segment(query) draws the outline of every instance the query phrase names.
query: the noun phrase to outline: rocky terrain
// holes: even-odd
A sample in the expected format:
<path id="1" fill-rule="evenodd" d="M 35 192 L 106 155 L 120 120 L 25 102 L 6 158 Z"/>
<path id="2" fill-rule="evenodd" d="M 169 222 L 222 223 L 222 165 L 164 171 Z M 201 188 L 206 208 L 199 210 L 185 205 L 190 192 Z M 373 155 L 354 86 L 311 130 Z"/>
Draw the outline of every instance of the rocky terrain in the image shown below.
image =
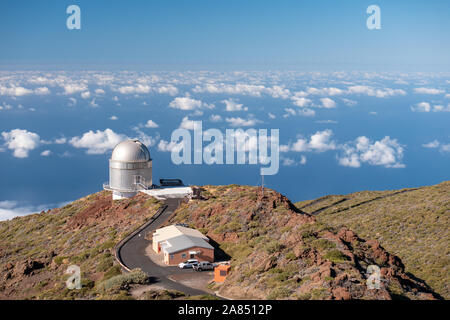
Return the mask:
<path id="1" fill-rule="evenodd" d="M 436 185 L 409 189 L 386 191 L 366 191 L 345 195 L 332 195 L 313 200 L 300 202 L 296 204 L 299 209 L 313 215 L 318 221 L 338 228 L 345 225 L 359 234 L 363 238 L 378 240 L 385 249 L 401 258 L 405 266 L 405 270 L 424 280 L 432 287 L 434 291 L 446 299 L 450 299 L 450 180 Z"/>
<path id="2" fill-rule="evenodd" d="M 132 282 L 145 281 L 137 277 L 130 279 L 123 276 L 120 269 L 115 263 L 113 255 L 113 248 L 120 240 L 150 218 L 162 204 L 155 199 L 140 194 L 129 200 L 111 201 L 111 193 L 103 191 L 78 200 L 64 207 L 6 221 L 0 222 L 0 299 L 77 299 L 116 298 L 121 299 L 128 298 L 127 286 Z M 71 263 L 80 266 L 82 274 L 82 290 L 67 290 L 65 282 L 69 276 L 65 272 Z M 103 290 L 104 284 L 116 277 L 121 277 L 122 282 L 112 290 Z"/>
<path id="3" fill-rule="evenodd" d="M 407 272 L 401 260 L 387 251 L 375 240 L 364 240 L 347 227 L 333 226 L 295 207 L 287 198 L 272 190 L 265 189 L 264 196 L 258 187 L 230 185 L 226 186 L 205 186 L 200 189 L 201 198 L 183 203 L 172 215 L 168 224 L 179 222 L 186 223 L 209 236 L 212 244 L 216 246 L 217 260 L 231 260 L 231 272 L 223 285 L 213 284 L 209 288 L 228 298 L 277 299 L 431 299 L 440 298 L 426 283 Z M 112 201 L 110 192 L 102 191 L 76 201 L 64 207 L 0 223 L 0 299 L 132 299 L 130 291 L 134 286 L 148 283 L 148 277 L 139 270 L 124 274 L 113 259 L 113 248 L 118 242 L 154 215 L 162 203 L 142 193 L 128 200 Z M 66 288 L 65 282 L 69 276 L 65 272 L 70 264 L 78 264 L 82 271 L 82 290 L 70 290 Z M 381 269 L 381 288 L 377 290 L 368 289 L 366 282 L 368 265 L 378 265 Z M 150 291 L 137 299 L 177 299 L 192 298 L 176 292 Z"/>
<path id="4" fill-rule="evenodd" d="M 298 209 L 285 197 L 275 191 L 266 189 L 263 195 L 258 187 L 240 186 L 206 186 L 202 188 L 202 199 L 191 201 L 180 206 L 168 223 L 186 223 L 208 235 L 217 244 L 219 259 L 231 257 L 232 271 L 223 285 L 214 286 L 221 295 L 232 298 L 273 299 L 432 299 L 437 295 L 424 282 L 405 272 L 403 264 L 399 258 L 389 253 L 375 240 L 363 240 L 352 231 L 345 227 L 336 228 L 318 221 L 312 216 Z M 368 265 L 380 266 L 382 282 L 380 290 L 370 290 L 366 284 Z"/>

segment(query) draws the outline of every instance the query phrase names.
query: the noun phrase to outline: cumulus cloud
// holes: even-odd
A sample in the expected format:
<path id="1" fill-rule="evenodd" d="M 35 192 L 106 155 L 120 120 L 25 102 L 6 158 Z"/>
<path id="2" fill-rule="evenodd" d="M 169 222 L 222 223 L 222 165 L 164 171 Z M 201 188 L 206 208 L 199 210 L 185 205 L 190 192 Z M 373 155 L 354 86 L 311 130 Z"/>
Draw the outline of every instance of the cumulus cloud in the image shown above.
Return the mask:
<path id="1" fill-rule="evenodd" d="M 116 133 L 112 130 L 108 128 L 103 131 L 99 130 L 93 131 L 91 130 L 85 133 L 80 137 L 77 136 L 72 138 L 69 142 L 73 147 L 87 149 L 86 152 L 88 154 L 102 154 L 112 149 L 120 142 L 128 138 L 126 135 Z"/>
<path id="2" fill-rule="evenodd" d="M 91 97 L 91 93 L 88 91 L 83 92 L 81 93 L 81 97 L 84 99 L 89 99 Z"/>
<path id="3" fill-rule="evenodd" d="M 46 157 L 47 157 L 51 155 L 51 151 L 49 150 L 45 150 L 41 152 L 40 155 Z"/>
<path id="4" fill-rule="evenodd" d="M 210 84 L 212 83 L 202 86 L 198 85 L 194 87 L 192 91 L 198 93 L 226 94 L 241 95 L 247 95 L 256 97 L 260 97 L 264 94 L 270 95 L 274 98 L 280 98 L 287 99 L 291 94 L 289 90 L 281 86 L 266 87 L 262 85 L 244 84 L 240 83 L 234 84 L 226 84 L 222 83 L 216 84 Z"/>
<path id="5" fill-rule="evenodd" d="M 235 101 L 236 100 L 230 99 L 229 99 L 221 101 L 226 105 L 226 111 L 232 112 L 235 111 L 247 111 L 248 109 L 247 107 L 243 107 L 243 104 L 240 104 Z"/>
<path id="6" fill-rule="evenodd" d="M 362 163 L 365 163 L 376 166 L 383 166 L 389 168 L 403 168 L 405 165 L 401 163 L 403 156 L 403 146 L 399 144 L 396 139 L 391 139 L 388 135 L 381 140 L 373 142 L 365 136 L 360 136 L 353 141 L 342 146 L 342 154 L 338 156 L 339 165 L 357 168 L 361 166 Z"/>
<path id="7" fill-rule="evenodd" d="M 259 120 L 253 119 L 245 119 L 238 117 L 231 117 L 224 119 L 233 127 L 242 127 L 255 126 L 258 121 Z"/>
<path id="8" fill-rule="evenodd" d="M 311 152 L 309 151 L 323 152 L 336 149 L 336 143 L 332 139 L 333 131 L 328 129 L 322 131 L 318 131 L 312 135 L 311 135 L 309 139 L 300 137 L 293 143 L 288 145 L 280 146 L 280 151 L 283 152 L 291 151 L 300 152 Z"/>
<path id="9" fill-rule="evenodd" d="M 151 87 L 147 85 L 142 84 L 138 84 L 134 86 L 122 86 L 117 88 L 113 88 L 113 90 L 118 92 L 122 94 L 146 94 L 150 92 L 151 91 Z"/>
<path id="10" fill-rule="evenodd" d="M 307 106 L 311 104 L 312 102 L 312 100 L 306 98 L 301 96 L 294 96 L 290 99 L 292 100 L 294 105 L 302 108 Z"/>
<path id="11" fill-rule="evenodd" d="M 13 150 L 13 156 L 17 158 L 27 158 L 30 151 L 36 149 L 40 144 L 40 138 L 38 134 L 21 129 L 14 129 L 8 132 L 2 132 L 2 136 L 8 149 Z"/>
<path id="12" fill-rule="evenodd" d="M 421 88 L 416 88 L 415 87 L 414 92 L 418 94 L 423 94 L 434 95 L 441 94 L 445 92 L 444 90 L 436 89 L 437 88 L 433 88 L 419 87 Z"/>
<path id="13" fill-rule="evenodd" d="M 157 87 L 153 87 L 147 84 L 146 85 L 146 81 L 139 81 L 142 82 L 135 85 L 129 85 L 114 87 L 112 87 L 112 90 L 118 92 L 122 94 L 146 94 L 151 93 L 167 94 L 172 96 L 177 94 L 178 90 L 175 86 L 171 85 L 165 85 Z"/>
<path id="14" fill-rule="evenodd" d="M 282 116 L 285 118 L 286 118 L 290 116 L 295 116 L 297 114 L 295 110 L 291 108 L 286 108 L 283 110 L 287 113 Z"/>
<path id="15" fill-rule="evenodd" d="M 214 114 L 210 116 L 210 121 L 215 122 L 221 122 L 223 120 L 221 116 L 220 115 L 216 115 Z"/>
<path id="16" fill-rule="evenodd" d="M 437 112 L 450 112 L 450 104 L 445 107 L 446 106 L 440 105 L 433 105 L 433 107 L 430 103 L 426 102 L 421 102 L 411 107 L 411 110 L 414 112 L 432 112 L 430 111 Z"/>
<path id="17" fill-rule="evenodd" d="M 329 109 L 331 108 L 335 108 L 336 106 L 336 105 L 335 101 L 329 98 L 321 98 L 320 101 L 321 101 L 321 105 L 320 107 Z"/>
<path id="18" fill-rule="evenodd" d="M 148 120 L 145 125 L 146 128 L 157 128 L 160 126 L 157 123 L 152 120 Z"/>
<path id="19" fill-rule="evenodd" d="M 437 140 L 433 140 L 435 141 L 432 141 L 428 143 L 421 145 L 425 148 L 438 148 L 440 144 L 441 143 Z"/>
<path id="20" fill-rule="evenodd" d="M 347 91 L 348 94 L 360 94 L 382 98 L 400 95 L 406 95 L 405 91 L 401 89 L 395 89 L 387 88 L 379 89 L 369 86 L 361 85 L 357 85 L 355 86 L 350 86 Z"/>
<path id="21" fill-rule="evenodd" d="M 441 105 L 434 105 L 433 108 L 433 112 L 450 112 L 450 105 L 449 103 L 446 107 Z"/>
<path id="22" fill-rule="evenodd" d="M 54 141 L 55 144 L 63 144 L 67 142 L 67 139 L 64 137 L 60 137 L 62 138 L 56 138 Z"/>
<path id="23" fill-rule="evenodd" d="M 421 102 L 417 104 L 416 105 L 411 107 L 411 110 L 414 112 L 429 112 L 431 111 L 431 107 L 430 103 L 426 102 Z"/>
<path id="24" fill-rule="evenodd" d="M 299 161 L 297 161 L 294 159 L 282 156 L 280 159 L 282 161 L 282 165 L 285 166 L 290 166 L 305 165 L 307 161 L 307 158 L 303 155 L 302 154 Z"/>
<path id="25" fill-rule="evenodd" d="M 46 87 L 41 87 L 34 89 L 34 93 L 38 95 L 47 95 L 51 93 L 49 89 Z"/>
<path id="26" fill-rule="evenodd" d="M 71 97 L 70 96 L 68 106 L 72 107 L 76 105 L 77 101 L 75 98 Z"/>
<path id="27" fill-rule="evenodd" d="M 8 87 L 4 86 L 0 86 L 0 95 L 18 97 L 31 94 L 44 95 L 50 94 L 50 90 L 46 87 L 42 87 L 34 89 L 29 89 L 19 86 L 13 86 L 15 85 Z"/>
<path id="28" fill-rule="evenodd" d="M 168 95 L 173 96 L 177 94 L 178 94 L 178 90 L 175 86 L 171 85 L 166 85 L 168 86 L 162 86 L 157 88 L 156 91 L 157 92 L 161 94 L 170 94 Z"/>
<path id="29" fill-rule="evenodd" d="M 187 116 L 183 118 L 179 126 L 179 128 L 190 130 L 194 130 L 195 124 L 194 120 L 189 119 Z"/>
<path id="30" fill-rule="evenodd" d="M 86 84 L 82 83 L 72 83 L 68 84 L 63 84 L 64 94 L 69 95 L 79 92 L 87 91 L 88 88 Z"/>
<path id="31" fill-rule="evenodd" d="M 332 96 L 344 94 L 346 92 L 343 90 L 338 88 L 332 87 L 326 88 L 328 87 L 323 88 L 319 88 L 309 87 L 308 89 L 307 87 L 306 93 L 312 95 L 323 95 Z"/>
<path id="32" fill-rule="evenodd" d="M 164 152 L 178 152 L 182 150 L 183 143 L 181 142 L 177 143 L 170 141 L 172 142 L 169 142 L 165 140 L 160 140 L 159 144 L 158 145 L 158 150 Z"/>
<path id="33" fill-rule="evenodd" d="M 178 97 L 173 100 L 169 105 L 171 108 L 183 110 L 191 110 L 198 109 L 204 107 L 211 109 L 215 106 L 207 104 L 199 100 L 193 99 L 188 96 L 184 97 Z"/>
<path id="34" fill-rule="evenodd" d="M 427 148 L 436 149 L 440 149 L 438 150 L 444 153 L 449 152 L 450 152 L 450 143 L 448 144 L 444 144 L 438 141 L 438 140 L 434 140 L 430 142 L 422 145 L 422 147 Z"/>
<path id="35" fill-rule="evenodd" d="M 356 105 L 358 103 L 355 101 L 350 99 L 344 98 L 340 99 L 344 102 L 344 104 L 351 107 Z"/>
<path id="36" fill-rule="evenodd" d="M 108 119 L 113 120 L 118 120 L 118 117 L 114 115 L 113 115 Z"/>

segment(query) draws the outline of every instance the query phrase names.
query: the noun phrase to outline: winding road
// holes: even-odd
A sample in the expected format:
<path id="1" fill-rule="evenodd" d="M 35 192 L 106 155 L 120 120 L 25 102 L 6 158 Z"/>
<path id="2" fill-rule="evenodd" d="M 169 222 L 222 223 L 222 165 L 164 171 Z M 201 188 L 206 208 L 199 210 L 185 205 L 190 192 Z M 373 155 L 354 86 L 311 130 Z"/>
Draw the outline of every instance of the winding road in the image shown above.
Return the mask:
<path id="1" fill-rule="evenodd" d="M 181 269 L 175 266 L 171 266 L 163 267 L 153 262 L 146 254 L 146 249 L 152 242 L 144 238 L 146 234 L 155 230 L 168 220 L 168 219 L 180 204 L 181 199 L 173 198 L 165 199 L 165 206 L 159 214 L 153 219 L 148 222 L 142 227 L 120 242 L 116 248 L 116 258 L 123 267 L 128 270 L 139 268 L 149 275 L 151 283 L 155 283 L 159 284 L 165 288 L 173 290 L 177 290 L 189 295 L 203 295 L 211 293 L 189 287 L 177 282 L 170 280 L 167 276 L 177 274 L 192 273 L 194 270 L 186 269 Z"/>

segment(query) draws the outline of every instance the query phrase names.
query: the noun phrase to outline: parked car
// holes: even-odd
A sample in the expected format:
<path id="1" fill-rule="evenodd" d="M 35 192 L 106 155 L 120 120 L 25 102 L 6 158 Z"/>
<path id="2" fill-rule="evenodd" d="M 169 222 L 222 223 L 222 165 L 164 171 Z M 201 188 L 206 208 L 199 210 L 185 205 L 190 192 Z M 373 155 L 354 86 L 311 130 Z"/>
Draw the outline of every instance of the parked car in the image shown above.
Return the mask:
<path id="1" fill-rule="evenodd" d="M 192 268 L 198 264 L 199 263 L 198 260 L 194 259 L 190 259 L 178 264 L 179 268 L 183 269 L 186 268 Z"/>
<path id="2" fill-rule="evenodd" d="M 201 262 L 194 266 L 193 265 L 193 269 L 197 271 L 212 270 L 214 269 L 214 265 L 212 263 L 208 262 L 204 261 L 206 262 Z"/>

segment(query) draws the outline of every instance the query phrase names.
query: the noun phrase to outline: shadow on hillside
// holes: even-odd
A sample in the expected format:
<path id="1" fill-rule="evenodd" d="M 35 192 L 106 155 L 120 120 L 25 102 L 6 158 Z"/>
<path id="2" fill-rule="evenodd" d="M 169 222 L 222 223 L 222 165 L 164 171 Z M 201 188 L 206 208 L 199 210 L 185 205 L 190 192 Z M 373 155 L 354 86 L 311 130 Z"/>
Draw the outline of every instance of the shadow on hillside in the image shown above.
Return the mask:
<path id="1" fill-rule="evenodd" d="M 227 261 L 231 259 L 231 256 L 230 256 L 220 248 L 220 244 L 219 244 L 215 241 L 213 239 L 209 239 L 209 243 L 214 247 L 214 260 L 217 261 Z"/>
<path id="2" fill-rule="evenodd" d="M 441 300 L 445 300 L 442 296 L 437 293 L 423 280 L 415 276 L 411 273 L 407 272 L 405 272 L 406 275 L 415 281 L 419 282 L 424 287 L 427 292 L 432 294 L 435 298 Z"/>

